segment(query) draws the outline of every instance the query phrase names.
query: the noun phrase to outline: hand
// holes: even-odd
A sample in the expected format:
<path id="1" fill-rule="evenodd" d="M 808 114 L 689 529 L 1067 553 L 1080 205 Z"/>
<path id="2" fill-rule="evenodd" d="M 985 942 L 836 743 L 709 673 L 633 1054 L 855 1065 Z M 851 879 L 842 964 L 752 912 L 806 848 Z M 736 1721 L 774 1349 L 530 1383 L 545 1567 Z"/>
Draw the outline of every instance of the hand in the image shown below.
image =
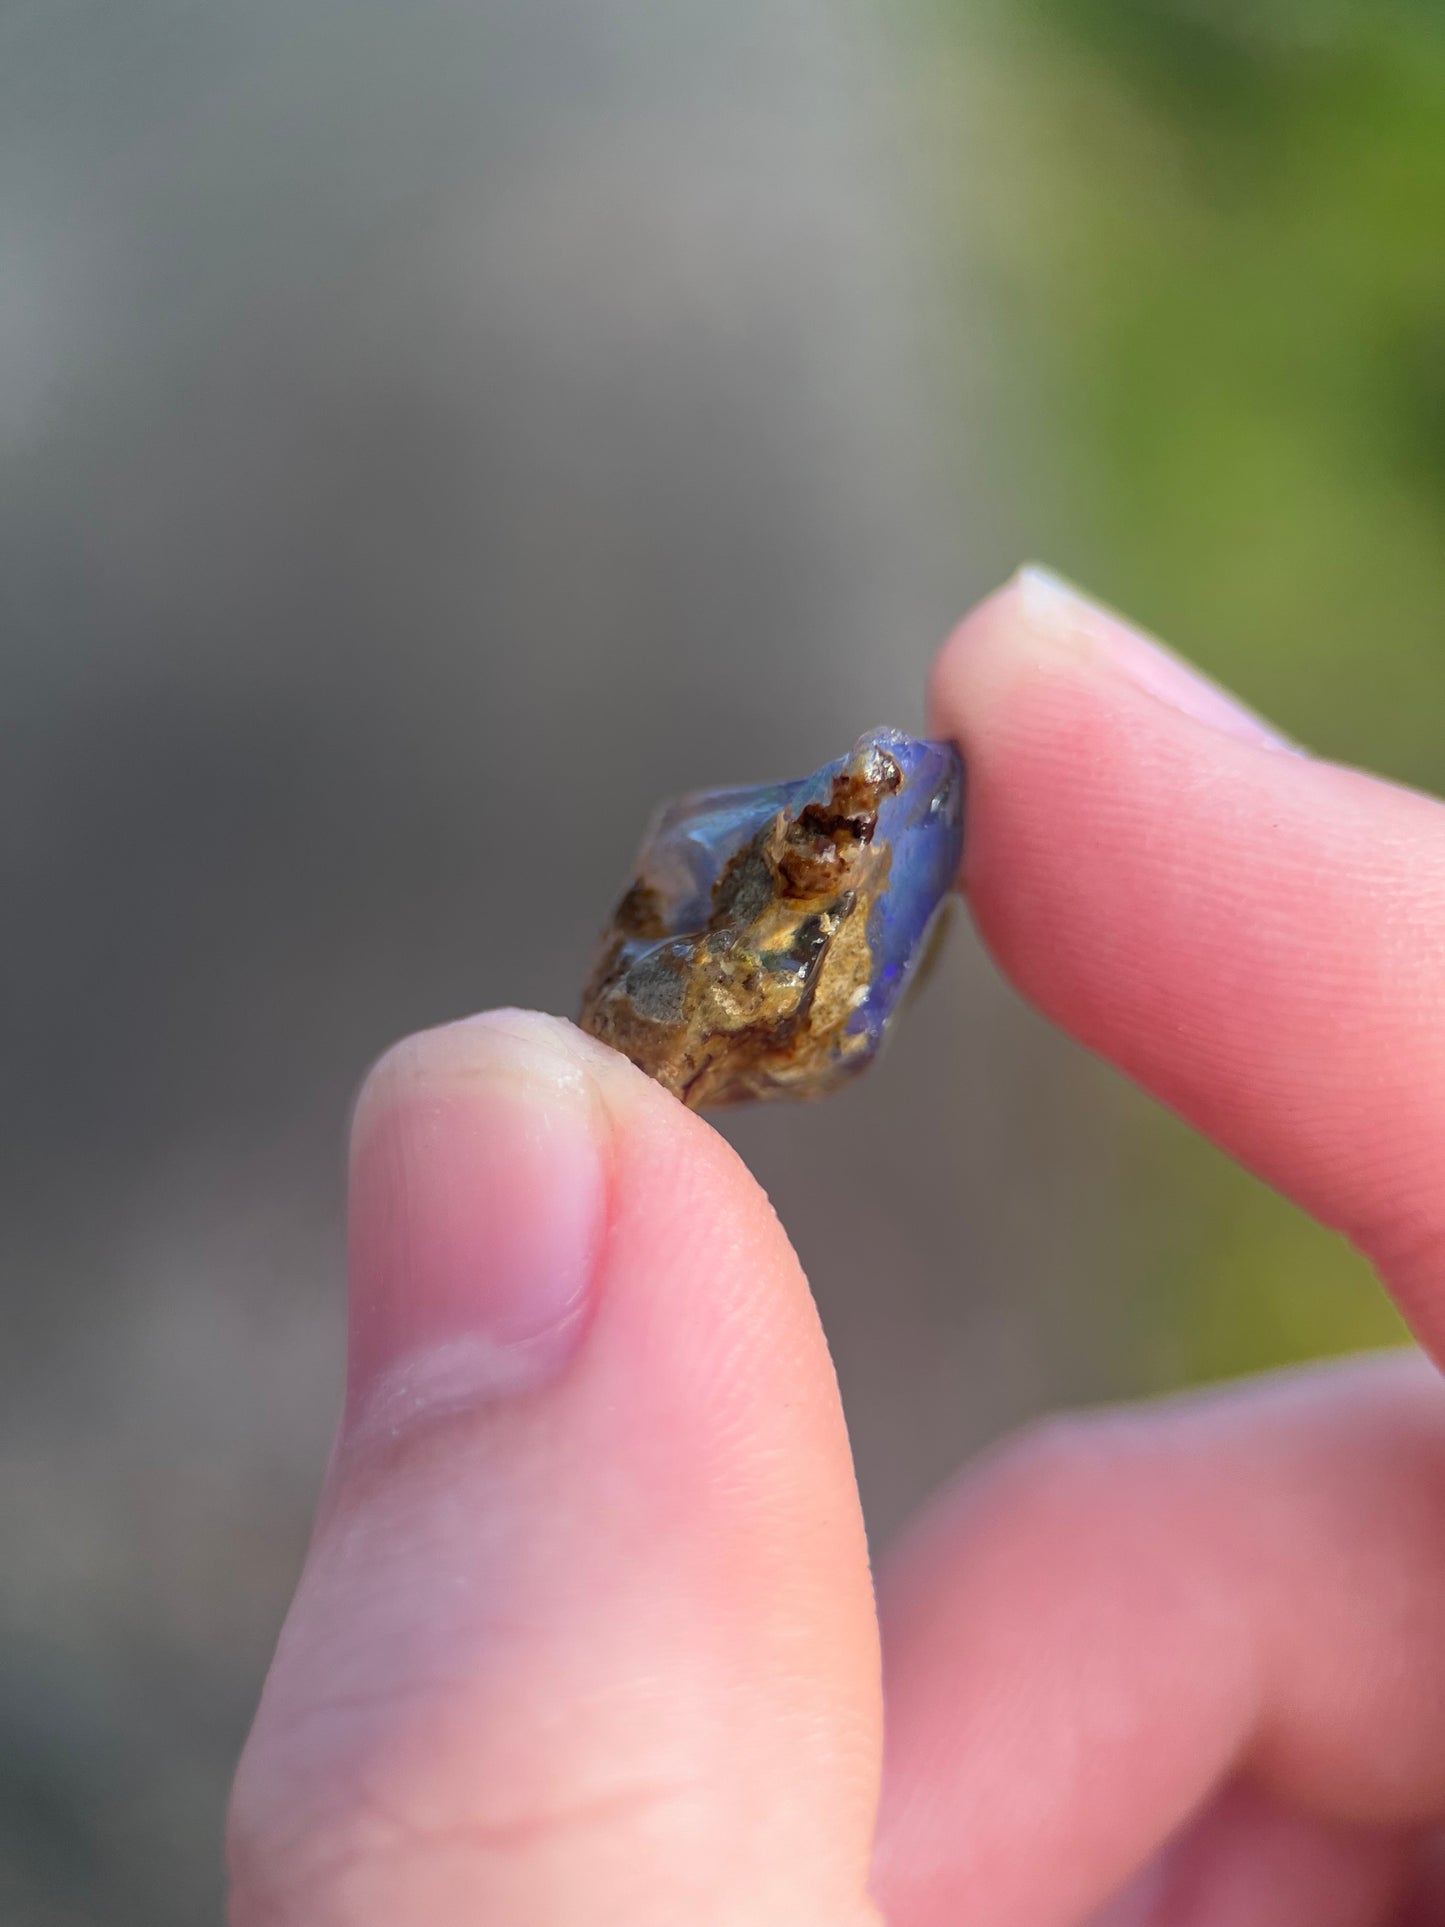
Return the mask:
<path id="1" fill-rule="evenodd" d="M 1145 1408 L 1049 1422 L 994 1452 L 930 1506 L 882 1571 L 877 1615 L 836 1384 L 804 1279 L 766 1200 L 721 1138 L 621 1060 L 554 1019 L 502 1011 L 409 1040 L 381 1061 L 360 1100 L 352 1148 L 350 1373 L 345 1414 L 308 1561 L 239 1773 L 232 1820 L 235 1927 L 860 1927 L 883 1916 L 895 1927 L 1385 1927 L 1445 1920 L 1445 1883 L 1432 1883 L 1428 1831 L 1445 1817 L 1445 1395 L 1420 1356 L 1385 1356 Z M 1416 794 L 1299 755 L 1178 662 L 1040 578 L 1023 577 L 974 614 L 942 652 L 933 684 L 933 728 L 962 742 L 970 772 L 966 881 L 975 917 L 1002 967 L 1034 1003 L 1371 1256 L 1428 1348 L 1445 1356 L 1445 808 Z"/>

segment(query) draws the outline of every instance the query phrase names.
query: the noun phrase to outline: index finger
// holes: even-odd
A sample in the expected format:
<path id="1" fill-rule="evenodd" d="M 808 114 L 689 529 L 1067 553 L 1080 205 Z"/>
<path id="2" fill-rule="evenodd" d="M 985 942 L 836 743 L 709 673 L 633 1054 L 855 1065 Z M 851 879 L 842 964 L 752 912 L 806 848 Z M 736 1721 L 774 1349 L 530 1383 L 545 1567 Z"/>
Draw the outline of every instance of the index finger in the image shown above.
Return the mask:
<path id="1" fill-rule="evenodd" d="M 969 826 L 963 879 L 979 928 L 1004 971 L 1039 1008 L 1320 1219 L 1351 1237 L 1381 1269 L 1424 1344 L 1445 1359 L 1445 811 L 1434 799 L 1301 754 L 1168 653 L 1047 577 L 1027 571 L 972 614 L 944 647 L 933 676 L 933 726 L 961 743 L 969 769 Z"/>

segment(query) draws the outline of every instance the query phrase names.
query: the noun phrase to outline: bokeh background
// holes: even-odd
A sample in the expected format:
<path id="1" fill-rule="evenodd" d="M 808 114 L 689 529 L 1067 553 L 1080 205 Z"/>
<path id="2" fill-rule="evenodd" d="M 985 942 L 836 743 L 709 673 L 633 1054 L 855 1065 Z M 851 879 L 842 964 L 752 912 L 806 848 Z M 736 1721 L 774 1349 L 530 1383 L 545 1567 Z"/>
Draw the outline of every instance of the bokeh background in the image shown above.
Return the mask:
<path id="1" fill-rule="evenodd" d="M 927 654 L 966 603 L 1036 554 L 1154 626 L 1320 751 L 1445 788 L 1445 18 L 1432 0 L 565 0 L 67 0 L 0 3 L 0 858 L 4 871 L 3 1407 L 0 1411 L 0 1918 L 14 1927 L 191 1927 L 221 1918 L 218 1828 L 226 1781 L 301 1552 L 339 1387 L 341 1132 L 362 1067 L 396 1033 L 502 1000 L 567 1010 L 647 809 L 669 789 L 804 772 L 877 720 L 916 726 Z M 724 1125 L 768 1186 L 813 1275 L 836 1356 L 876 1539 L 970 1449 L 1048 1405 L 1140 1393 L 1398 1335 L 1361 1263 L 1024 1010 L 959 919 L 947 956 L 883 1067 L 828 1106 L 738 1114 Z"/>

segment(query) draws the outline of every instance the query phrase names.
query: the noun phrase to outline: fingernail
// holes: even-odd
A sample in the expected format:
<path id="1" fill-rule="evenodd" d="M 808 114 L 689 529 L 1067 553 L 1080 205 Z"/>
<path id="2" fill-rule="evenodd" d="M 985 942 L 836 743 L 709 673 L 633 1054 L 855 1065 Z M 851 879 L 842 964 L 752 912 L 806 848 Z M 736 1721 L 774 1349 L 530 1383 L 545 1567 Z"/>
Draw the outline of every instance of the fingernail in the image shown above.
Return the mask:
<path id="1" fill-rule="evenodd" d="M 1081 657 L 1122 676 L 1158 700 L 1223 733 L 1262 747 L 1294 749 L 1289 740 L 1166 646 L 1093 601 L 1050 571 L 1031 565 L 1021 570 L 1015 582 L 1027 620 L 1037 629 Z"/>
<path id="2" fill-rule="evenodd" d="M 372 1401 L 381 1385 L 403 1403 L 510 1395 L 536 1388 L 563 1369 L 581 1338 L 602 1238 L 606 1201 L 607 1111 L 587 1066 L 585 1041 L 560 1019 L 504 1010 L 419 1035 L 396 1048 L 371 1072 L 358 1103 L 352 1138 L 348 1231 L 350 1286 L 349 1408 Z"/>

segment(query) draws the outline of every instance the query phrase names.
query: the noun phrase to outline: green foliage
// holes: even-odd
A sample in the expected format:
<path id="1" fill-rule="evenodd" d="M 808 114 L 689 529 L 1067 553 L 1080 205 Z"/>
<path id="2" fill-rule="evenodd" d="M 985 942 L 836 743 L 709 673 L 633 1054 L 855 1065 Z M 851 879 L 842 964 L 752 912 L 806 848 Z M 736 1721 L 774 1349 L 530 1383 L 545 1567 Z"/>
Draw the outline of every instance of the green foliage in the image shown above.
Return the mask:
<path id="1" fill-rule="evenodd" d="M 1154 1389 L 1219 1379 L 1364 1347 L 1402 1343 L 1408 1336 L 1399 1314 L 1363 1259 L 1340 1237 L 1311 1222 L 1168 1114 L 1155 1111 L 1135 1134 L 1128 1195 L 1130 1263 L 1118 1306 L 1122 1348 L 1137 1382 Z"/>
<path id="2" fill-rule="evenodd" d="M 961 271 L 985 277 L 998 319 L 1010 461 L 1018 524 L 1053 563 L 1160 629 L 1310 743 L 1422 783 L 1445 786 L 1442 706 L 1423 699 L 1445 671 L 1445 36 L 1445 8 L 1334 5 L 1167 6 L 1136 0 L 1028 0 L 995 17 L 958 7 L 938 16 L 926 83 L 959 130 L 938 154 Z"/>

